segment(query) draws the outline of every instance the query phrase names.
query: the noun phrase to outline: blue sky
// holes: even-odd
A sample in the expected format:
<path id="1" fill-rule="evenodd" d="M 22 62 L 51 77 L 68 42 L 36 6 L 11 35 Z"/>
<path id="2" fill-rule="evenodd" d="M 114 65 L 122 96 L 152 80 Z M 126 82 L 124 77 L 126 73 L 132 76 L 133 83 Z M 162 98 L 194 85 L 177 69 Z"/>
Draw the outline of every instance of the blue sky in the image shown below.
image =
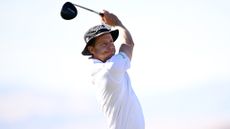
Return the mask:
<path id="1" fill-rule="evenodd" d="M 134 57 L 129 71 L 135 91 L 142 105 L 146 121 L 146 129 L 212 129 L 229 128 L 230 118 L 230 16 L 229 0 L 189 0 L 185 1 L 179 0 L 172 1 L 168 0 L 155 1 L 145 0 L 140 1 L 122 0 L 111 1 L 105 0 L 86 0 L 84 1 L 70 1 L 99 11 L 105 9 L 114 13 L 118 16 L 130 31 L 135 42 Z M 60 10 L 65 1 L 46 0 L 32 1 L 27 0 L 15 1 L 9 0 L 0 2 L 0 24 L 0 103 L 0 129 L 92 129 L 106 129 L 106 124 L 95 98 L 94 89 L 88 81 L 87 58 L 80 55 L 85 44 L 83 38 L 85 31 L 90 27 L 100 23 L 100 19 L 97 15 L 78 8 L 78 16 L 69 22 L 60 18 Z M 119 47 L 119 38 L 115 45 Z"/>

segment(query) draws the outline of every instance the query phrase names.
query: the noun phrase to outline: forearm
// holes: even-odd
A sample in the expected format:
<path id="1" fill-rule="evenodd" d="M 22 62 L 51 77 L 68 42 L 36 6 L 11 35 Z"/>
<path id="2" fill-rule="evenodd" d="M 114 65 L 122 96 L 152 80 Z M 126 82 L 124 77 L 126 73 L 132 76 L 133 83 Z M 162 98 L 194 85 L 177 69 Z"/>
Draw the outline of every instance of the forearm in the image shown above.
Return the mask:
<path id="1" fill-rule="evenodd" d="M 119 33 L 121 44 L 119 51 L 125 52 L 130 59 L 132 58 L 133 49 L 134 47 L 134 43 L 131 35 L 129 31 L 125 26 L 121 24 L 122 25 L 117 26 L 118 30 L 119 28 Z"/>
<path id="2" fill-rule="evenodd" d="M 130 59 L 131 61 L 133 51 L 134 43 L 131 35 L 129 31 L 122 23 L 117 16 L 113 14 L 108 12 L 109 11 L 104 10 L 104 13 L 103 11 L 104 16 L 102 16 L 102 21 L 107 24 L 111 26 L 115 27 L 119 29 L 119 37 L 121 41 L 121 45 L 119 51 L 122 52 L 126 53 L 127 55 Z"/>

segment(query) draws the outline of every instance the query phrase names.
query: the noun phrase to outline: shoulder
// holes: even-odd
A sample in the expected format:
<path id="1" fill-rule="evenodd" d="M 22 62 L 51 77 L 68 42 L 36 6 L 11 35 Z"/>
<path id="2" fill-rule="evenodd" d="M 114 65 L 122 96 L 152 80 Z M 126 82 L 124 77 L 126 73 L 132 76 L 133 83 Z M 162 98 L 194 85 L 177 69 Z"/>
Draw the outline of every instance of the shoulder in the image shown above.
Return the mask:
<path id="1" fill-rule="evenodd" d="M 123 52 L 119 52 L 119 53 L 115 55 L 108 60 L 108 62 L 120 62 L 118 61 L 125 62 L 130 62 L 130 60 L 126 53 Z"/>
<path id="2" fill-rule="evenodd" d="M 119 52 L 119 53 L 110 58 L 106 63 L 110 64 L 109 65 L 109 67 L 112 71 L 117 72 L 125 71 L 130 68 L 130 60 L 128 56 L 123 52 Z"/>
<path id="3" fill-rule="evenodd" d="M 120 52 L 116 54 L 109 59 L 105 62 L 101 62 L 100 60 L 95 59 L 91 59 L 90 58 L 92 67 L 95 71 L 95 69 L 107 69 L 122 70 L 120 69 L 127 70 L 130 66 L 130 60 L 128 56 L 127 57 L 126 53 L 122 52 Z"/>

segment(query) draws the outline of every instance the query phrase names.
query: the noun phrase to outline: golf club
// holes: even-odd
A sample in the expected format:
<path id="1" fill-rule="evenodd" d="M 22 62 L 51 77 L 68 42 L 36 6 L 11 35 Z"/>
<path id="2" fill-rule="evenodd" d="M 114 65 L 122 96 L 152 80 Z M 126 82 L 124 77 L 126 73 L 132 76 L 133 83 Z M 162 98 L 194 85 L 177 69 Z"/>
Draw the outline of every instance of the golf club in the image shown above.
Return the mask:
<path id="1" fill-rule="evenodd" d="M 101 16 L 103 16 L 103 13 L 98 12 L 93 10 L 77 4 L 74 4 L 70 2 L 66 2 L 62 7 L 61 12 L 61 17 L 66 20 L 70 20 L 76 17 L 78 12 L 76 7 L 75 6 L 79 7 L 88 11 L 92 12 Z"/>

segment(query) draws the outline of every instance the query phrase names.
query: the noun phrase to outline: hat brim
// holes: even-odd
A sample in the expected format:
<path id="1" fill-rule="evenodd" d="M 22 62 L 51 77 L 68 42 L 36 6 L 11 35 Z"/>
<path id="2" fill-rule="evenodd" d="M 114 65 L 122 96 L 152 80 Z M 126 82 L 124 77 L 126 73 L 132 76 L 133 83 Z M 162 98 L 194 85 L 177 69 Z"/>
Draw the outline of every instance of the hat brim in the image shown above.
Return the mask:
<path id="1" fill-rule="evenodd" d="M 98 37 L 104 34 L 110 33 L 112 36 L 114 43 L 116 41 L 119 35 L 119 30 L 117 29 L 115 30 L 110 31 L 103 33 L 101 33 L 93 38 L 94 40 L 97 36 Z M 90 41 L 89 40 L 85 47 L 83 51 L 82 50 L 82 55 L 87 55 L 85 56 L 89 55 L 93 55 L 89 52 L 88 47 L 89 46 L 93 43 L 90 43 L 91 40 L 92 42 L 92 38 Z"/>

